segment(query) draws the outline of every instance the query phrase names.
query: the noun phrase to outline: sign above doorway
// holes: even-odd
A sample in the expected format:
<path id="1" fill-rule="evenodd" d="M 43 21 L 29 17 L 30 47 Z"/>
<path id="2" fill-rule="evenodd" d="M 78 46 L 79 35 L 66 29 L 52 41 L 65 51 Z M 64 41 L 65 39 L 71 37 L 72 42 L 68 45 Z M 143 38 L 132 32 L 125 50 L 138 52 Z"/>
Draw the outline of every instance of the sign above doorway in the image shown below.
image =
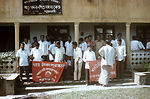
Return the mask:
<path id="1" fill-rule="evenodd" d="M 23 0 L 23 15 L 41 15 L 56 14 L 62 14 L 62 0 Z"/>

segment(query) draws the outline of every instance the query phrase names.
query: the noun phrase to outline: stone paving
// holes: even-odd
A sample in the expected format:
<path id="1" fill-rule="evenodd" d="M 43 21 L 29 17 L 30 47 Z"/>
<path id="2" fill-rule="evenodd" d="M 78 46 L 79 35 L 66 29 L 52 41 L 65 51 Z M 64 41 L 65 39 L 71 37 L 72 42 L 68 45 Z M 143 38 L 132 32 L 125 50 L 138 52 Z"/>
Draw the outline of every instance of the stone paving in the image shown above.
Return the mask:
<path id="1" fill-rule="evenodd" d="M 127 82 L 123 83 L 111 83 L 110 82 L 109 87 L 103 87 L 99 85 L 93 84 L 95 85 L 87 85 L 89 86 L 83 85 L 70 85 L 66 86 L 68 85 L 64 86 L 52 86 L 54 88 L 54 87 L 59 88 L 57 87 L 63 88 L 65 89 L 61 89 L 49 91 L 44 92 L 30 93 L 23 95 L 24 94 L 20 95 L 8 95 L 4 97 L 0 97 L 0 99 L 10 99 L 19 97 L 23 97 L 21 98 L 24 99 L 26 97 L 43 97 L 49 95 L 56 95 L 62 93 L 68 93 L 80 91 L 82 92 L 83 90 L 83 92 L 87 91 L 102 90 L 117 89 L 124 88 L 150 88 L 150 85 L 136 85 L 135 83 L 131 82 Z M 48 86 L 48 87 L 52 87 L 50 86 Z"/>

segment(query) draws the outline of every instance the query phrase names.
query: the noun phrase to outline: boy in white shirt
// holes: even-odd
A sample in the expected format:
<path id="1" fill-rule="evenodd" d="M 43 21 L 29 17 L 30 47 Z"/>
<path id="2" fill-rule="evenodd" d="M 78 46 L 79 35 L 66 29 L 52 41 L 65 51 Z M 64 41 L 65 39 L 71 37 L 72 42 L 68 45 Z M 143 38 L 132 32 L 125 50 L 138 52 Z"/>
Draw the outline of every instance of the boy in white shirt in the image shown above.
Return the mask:
<path id="1" fill-rule="evenodd" d="M 88 85 L 89 79 L 89 61 L 95 61 L 96 59 L 95 53 L 96 52 L 92 51 L 92 46 L 90 45 L 89 44 L 87 48 L 89 48 L 84 52 L 83 56 L 83 60 L 85 63 L 85 75 L 86 85 Z"/>
<path id="2" fill-rule="evenodd" d="M 77 47 L 77 42 L 73 42 L 72 44 L 74 45 L 72 45 L 74 49 L 74 56 L 73 54 L 74 60 L 74 80 L 80 80 L 81 76 L 82 64 L 82 52 L 81 48 Z"/>
<path id="3" fill-rule="evenodd" d="M 126 56 L 126 47 L 122 45 L 121 44 L 122 41 L 120 40 L 118 40 L 118 46 L 114 49 L 116 49 L 116 56 L 117 64 L 117 68 L 116 73 L 117 71 L 117 77 L 118 79 L 123 78 L 124 69 L 124 65 Z"/>
<path id="4" fill-rule="evenodd" d="M 19 68 L 20 72 L 20 78 L 22 82 L 22 75 L 24 70 L 26 73 L 27 80 L 29 83 L 29 52 L 23 47 L 25 46 L 24 43 L 21 43 L 20 48 L 17 52 L 16 54 L 17 60 L 17 68 Z"/>

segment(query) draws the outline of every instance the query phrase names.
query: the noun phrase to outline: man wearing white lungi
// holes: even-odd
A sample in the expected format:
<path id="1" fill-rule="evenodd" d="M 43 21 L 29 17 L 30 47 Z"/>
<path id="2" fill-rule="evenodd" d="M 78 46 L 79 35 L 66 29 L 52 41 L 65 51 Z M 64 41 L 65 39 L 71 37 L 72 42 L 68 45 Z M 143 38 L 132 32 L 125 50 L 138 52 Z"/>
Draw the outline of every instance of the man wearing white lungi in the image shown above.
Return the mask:
<path id="1" fill-rule="evenodd" d="M 74 56 L 73 54 L 74 60 L 74 80 L 80 80 L 81 76 L 82 64 L 82 52 L 81 48 L 77 47 L 77 42 L 73 42 L 72 45 L 74 49 Z"/>
<path id="2" fill-rule="evenodd" d="M 100 77 L 98 82 L 103 86 L 107 86 L 108 84 L 109 79 L 110 75 L 110 71 L 111 67 L 113 67 L 114 62 L 115 58 L 114 59 L 115 55 L 115 51 L 114 48 L 110 46 L 110 43 L 107 39 L 106 41 L 106 45 L 102 47 L 99 51 L 99 53 L 101 56 L 102 57 L 101 62 L 101 72 Z"/>

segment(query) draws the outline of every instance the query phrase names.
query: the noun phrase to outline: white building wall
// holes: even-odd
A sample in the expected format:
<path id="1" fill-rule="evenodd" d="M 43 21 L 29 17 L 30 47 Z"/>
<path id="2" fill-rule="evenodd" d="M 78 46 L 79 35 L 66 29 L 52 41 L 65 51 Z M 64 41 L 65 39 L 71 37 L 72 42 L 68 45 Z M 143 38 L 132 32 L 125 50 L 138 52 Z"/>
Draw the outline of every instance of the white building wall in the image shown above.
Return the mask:
<path id="1" fill-rule="evenodd" d="M 33 41 L 32 39 L 35 35 L 38 39 L 39 41 L 40 39 L 40 35 L 45 35 L 46 37 L 47 33 L 47 24 L 30 24 L 30 39 L 32 43 Z M 83 37 L 81 38 L 83 38 L 89 35 L 89 34 L 93 36 L 93 41 L 95 37 L 94 36 L 94 26 L 99 24 L 88 24 L 84 23 L 86 24 L 80 24 L 79 34 L 79 38 Z M 124 41 L 125 39 L 126 41 L 126 28 L 125 24 L 114 24 L 115 26 L 115 36 L 116 38 L 118 33 L 122 33 Z M 69 30 L 71 37 L 72 35 L 72 38 L 73 42 L 75 38 L 73 37 L 75 36 L 74 33 L 74 24 L 63 24 L 65 25 L 69 25 L 69 29 L 71 30 Z M 136 25 L 131 25 L 131 39 L 132 41 L 132 36 L 135 36 L 136 34 Z M 84 34 L 84 36 L 81 36 L 80 33 L 83 32 Z M 56 23 L 55 25 L 57 25 Z M 59 23 L 58 25 L 60 25 Z"/>
<path id="2" fill-rule="evenodd" d="M 30 41 L 33 42 L 33 37 L 36 36 L 39 42 L 40 38 L 40 35 L 45 35 L 46 37 L 47 33 L 47 24 L 30 24 Z"/>

